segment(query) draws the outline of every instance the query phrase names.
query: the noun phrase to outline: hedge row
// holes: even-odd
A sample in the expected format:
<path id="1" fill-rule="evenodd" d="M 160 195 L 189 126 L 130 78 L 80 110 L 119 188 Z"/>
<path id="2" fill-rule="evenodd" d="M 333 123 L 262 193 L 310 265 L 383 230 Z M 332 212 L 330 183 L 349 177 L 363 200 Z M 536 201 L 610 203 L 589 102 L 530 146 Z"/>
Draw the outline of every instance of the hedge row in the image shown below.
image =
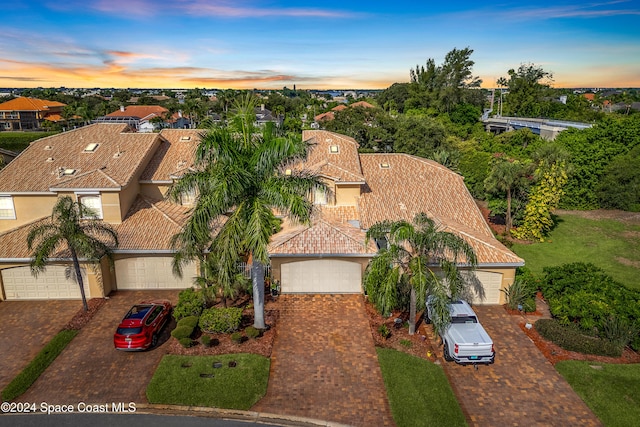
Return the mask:
<path id="1" fill-rule="evenodd" d="M 540 319 L 534 323 L 535 328 L 541 336 L 553 342 L 562 348 L 566 350 L 587 354 L 615 357 L 620 357 L 622 353 L 622 348 L 606 340 L 600 338 L 584 335 L 577 327 L 570 325 L 563 325 L 554 319 Z"/>

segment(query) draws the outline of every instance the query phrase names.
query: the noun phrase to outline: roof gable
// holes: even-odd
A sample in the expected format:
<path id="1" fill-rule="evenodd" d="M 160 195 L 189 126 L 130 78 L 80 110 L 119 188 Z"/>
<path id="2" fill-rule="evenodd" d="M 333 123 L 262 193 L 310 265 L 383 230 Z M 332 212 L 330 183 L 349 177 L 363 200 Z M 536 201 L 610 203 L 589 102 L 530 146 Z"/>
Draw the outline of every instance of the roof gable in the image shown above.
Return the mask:
<path id="1" fill-rule="evenodd" d="M 319 174 L 324 176 L 337 182 L 364 182 L 364 178 L 358 153 L 358 143 L 352 138 L 342 135 L 322 130 L 305 130 L 303 133 L 303 139 L 309 142 L 310 147 L 306 161 L 303 163 L 303 167 L 315 171 Z"/>

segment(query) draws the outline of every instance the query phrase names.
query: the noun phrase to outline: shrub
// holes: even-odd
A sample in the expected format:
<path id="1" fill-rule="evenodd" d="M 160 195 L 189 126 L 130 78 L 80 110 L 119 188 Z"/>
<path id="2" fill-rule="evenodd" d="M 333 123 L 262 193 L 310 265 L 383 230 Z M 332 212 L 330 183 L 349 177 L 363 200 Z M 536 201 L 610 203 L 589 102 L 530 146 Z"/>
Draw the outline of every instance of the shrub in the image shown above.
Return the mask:
<path id="1" fill-rule="evenodd" d="M 186 337 L 184 338 L 179 339 L 179 343 L 185 348 L 189 348 L 193 346 L 194 343 L 193 342 L 191 338 Z"/>
<path id="2" fill-rule="evenodd" d="M 238 344 L 242 343 L 243 339 L 243 335 L 239 332 L 235 332 L 231 334 L 231 340 L 236 343 Z"/>
<path id="3" fill-rule="evenodd" d="M 242 317 L 242 308 L 230 307 L 228 308 L 210 308 L 203 311 L 199 321 L 199 326 L 203 331 L 211 333 L 227 333 L 235 331 L 239 328 Z"/>
<path id="4" fill-rule="evenodd" d="M 401 341 L 400 339 L 400 344 L 405 347 L 407 348 L 411 348 L 412 346 L 412 342 L 410 340 L 406 339 L 402 339 Z"/>
<path id="5" fill-rule="evenodd" d="M 193 316 L 200 316 L 205 306 L 206 301 L 203 293 L 191 288 L 187 288 L 180 292 L 178 302 L 173 311 L 173 316 L 178 321 L 186 317 Z"/>
<path id="6" fill-rule="evenodd" d="M 382 324 L 378 327 L 378 331 L 383 338 L 386 339 L 390 337 L 391 336 L 391 332 L 389 328 L 388 328 L 386 324 Z"/>
<path id="7" fill-rule="evenodd" d="M 171 332 L 171 336 L 179 340 L 186 338 L 190 338 L 193 333 L 194 329 L 194 328 L 187 326 L 178 326 Z"/>
<path id="8" fill-rule="evenodd" d="M 178 327 L 182 326 L 186 326 L 190 327 L 194 329 L 198 326 L 199 318 L 198 316 L 186 316 L 176 323 Z"/>
<path id="9" fill-rule="evenodd" d="M 211 336 L 205 334 L 201 336 L 201 342 L 203 346 L 207 347 L 211 347 L 211 344 L 212 340 Z"/>
<path id="10" fill-rule="evenodd" d="M 519 278 L 516 278 L 510 286 L 501 290 L 505 294 L 508 308 L 514 310 L 522 309 L 527 312 L 526 308 L 531 308 L 531 304 L 529 302 L 525 309 L 525 303 L 533 298 L 535 291 L 526 281 Z M 535 311 L 535 298 L 533 301 L 533 310 L 527 310 L 530 311 Z"/>
<path id="11" fill-rule="evenodd" d="M 247 337 L 254 339 L 260 336 L 261 332 L 260 330 L 252 326 L 250 326 L 245 329 L 245 333 Z"/>
<path id="12" fill-rule="evenodd" d="M 611 316 L 603 322 L 602 334 L 610 341 L 622 349 L 636 339 L 640 331 L 637 325 L 630 323 L 624 319 Z"/>
<path id="13" fill-rule="evenodd" d="M 619 357 L 622 353 L 622 349 L 610 341 L 585 335 L 575 325 L 562 325 L 557 320 L 551 319 L 539 319 L 534 325 L 539 334 L 564 349 L 585 354 L 591 354 L 604 356 Z"/>

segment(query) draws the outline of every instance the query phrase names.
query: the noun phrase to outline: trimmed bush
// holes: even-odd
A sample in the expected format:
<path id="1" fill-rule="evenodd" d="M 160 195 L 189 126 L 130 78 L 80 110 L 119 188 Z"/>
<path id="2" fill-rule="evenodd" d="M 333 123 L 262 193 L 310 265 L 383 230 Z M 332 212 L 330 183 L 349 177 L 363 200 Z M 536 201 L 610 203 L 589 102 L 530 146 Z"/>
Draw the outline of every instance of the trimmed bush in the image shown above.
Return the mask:
<path id="1" fill-rule="evenodd" d="M 186 326 L 190 327 L 194 329 L 198 326 L 199 318 L 198 316 L 186 316 L 176 323 L 178 327 L 182 326 Z"/>
<path id="2" fill-rule="evenodd" d="M 234 307 L 224 308 L 217 308 L 213 307 L 203 311 L 199 321 L 199 326 L 203 331 L 211 333 L 229 333 L 237 330 L 240 325 L 242 317 L 242 309 Z"/>
<path id="3" fill-rule="evenodd" d="M 211 347 L 211 344 L 212 340 L 211 336 L 205 334 L 201 336 L 201 342 L 203 346 L 207 347 Z"/>
<path id="4" fill-rule="evenodd" d="M 178 302 L 173 310 L 173 317 L 178 321 L 186 317 L 193 316 L 200 316 L 205 306 L 206 302 L 204 294 L 201 291 L 188 288 L 180 292 Z"/>
<path id="5" fill-rule="evenodd" d="M 231 334 L 231 340 L 236 343 L 238 344 L 242 343 L 243 339 L 243 335 L 239 332 L 235 332 Z"/>
<path id="6" fill-rule="evenodd" d="M 189 348 L 193 346 L 193 340 L 190 338 L 187 337 L 179 339 L 179 343 L 185 348 Z"/>
<path id="7" fill-rule="evenodd" d="M 258 329 L 252 326 L 250 326 L 246 328 L 245 331 L 246 336 L 253 339 L 257 338 L 261 335 L 261 331 Z"/>
<path id="8" fill-rule="evenodd" d="M 179 340 L 186 338 L 190 338 L 194 331 L 194 327 L 184 326 L 178 326 L 171 332 L 171 336 Z"/>
<path id="9" fill-rule="evenodd" d="M 534 323 L 535 328 L 541 336 L 551 341 L 566 350 L 587 354 L 615 357 L 621 356 L 622 352 L 622 348 L 607 340 L 585 335 L 575 325 L 562 325 L 557 320 L 551 319 L 540 319 Z"/>

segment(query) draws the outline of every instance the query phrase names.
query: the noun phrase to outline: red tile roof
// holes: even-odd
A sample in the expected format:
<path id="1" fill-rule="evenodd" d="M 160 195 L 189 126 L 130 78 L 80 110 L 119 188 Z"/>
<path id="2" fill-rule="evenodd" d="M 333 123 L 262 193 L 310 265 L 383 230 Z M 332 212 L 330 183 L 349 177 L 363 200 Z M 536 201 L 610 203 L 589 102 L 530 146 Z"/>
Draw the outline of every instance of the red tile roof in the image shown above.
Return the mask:
<path id="1" fill-rule="evenodd" d="M 123 111 L 120 109 L 108 114 L 107 113 L 107 117 L 137 117 L 140 119 L 150 119 L 154 117 L 163 117 L 169 110 L 161 106 L 147 106 L 149 105 L 141 106 L 133 105 L 125 107 Z"/>

